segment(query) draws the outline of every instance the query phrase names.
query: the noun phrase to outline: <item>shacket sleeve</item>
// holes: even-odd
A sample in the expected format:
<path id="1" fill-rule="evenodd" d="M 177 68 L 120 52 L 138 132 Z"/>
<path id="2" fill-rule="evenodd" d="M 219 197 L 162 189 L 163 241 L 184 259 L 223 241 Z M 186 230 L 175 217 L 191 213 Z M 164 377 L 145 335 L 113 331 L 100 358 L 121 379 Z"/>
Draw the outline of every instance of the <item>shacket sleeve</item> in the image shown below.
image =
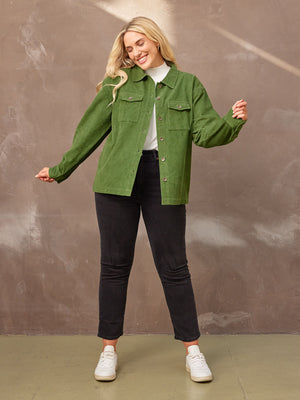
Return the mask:
<path id="1" fill-rule="evenodd" d="M 49 176 L 54 179 L 59 183 L 68 178 L 75 169 L 97 148 L 109 133 L 111 129 L 111 121 L 112 105 L 109 104 L 113 101 L 112 94 L 113 87 L 110 85 L 112 80 L 111 78 L 106 78 L 101 89 L 97 94 L 80 121 L 76 129 L 71 147 L 63 156 L 61 162 L 57 165 L 49 168 Z"/>
<path id="2" fill-rule="evenodd" d="M 195 77 L 193 88 L 193 111 L 192 134 L 193 141 L 196 145 L 207 148 L 217 146 L 224 145 L 233 141 L 238 135 L 242 127 L 246 122 L 246 121 L 232 117 L 232 108 L 224 117 L 220 117 L 213 107 L 205 89 L 198 79 Z"/>

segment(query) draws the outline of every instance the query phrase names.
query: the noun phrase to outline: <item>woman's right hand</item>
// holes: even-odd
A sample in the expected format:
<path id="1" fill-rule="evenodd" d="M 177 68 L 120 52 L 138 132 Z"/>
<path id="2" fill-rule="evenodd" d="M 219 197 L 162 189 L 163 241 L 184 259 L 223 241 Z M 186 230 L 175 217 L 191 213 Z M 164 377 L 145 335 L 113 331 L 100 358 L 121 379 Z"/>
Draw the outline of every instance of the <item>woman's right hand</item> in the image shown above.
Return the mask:
<path id="1" fill-rule="evenodd" d="M 55 180 L 54 179 L 49 177 L 49 167 L 44 167 L 36 176 L 35 174 L 35 178 L 37 178 L 45 182 L 47 182 L 51 183 Z"/>

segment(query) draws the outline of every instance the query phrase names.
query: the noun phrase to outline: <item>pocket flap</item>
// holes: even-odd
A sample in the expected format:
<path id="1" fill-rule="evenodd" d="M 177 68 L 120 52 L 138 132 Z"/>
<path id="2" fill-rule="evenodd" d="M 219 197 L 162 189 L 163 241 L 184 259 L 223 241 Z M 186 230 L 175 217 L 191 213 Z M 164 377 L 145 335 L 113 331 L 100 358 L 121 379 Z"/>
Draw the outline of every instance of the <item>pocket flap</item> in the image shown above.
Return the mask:
<path id="1" fill-rule="evenodd" d="M 128 102 L 132 102 L 141 101 L 143 99 L 143 95 L 142 94 L 130 93 L 121 93 L 120 95 L 120 99 Z"/>
<path id="2" fill-rule="evenodd" d="M 180 101 L 171 101 L 168 103 L 168 107 L 171 109 L 178 110 L 178 111 L 189 110 L 191 109 L 191 107 L 187 102 L 178 100 Z"/>

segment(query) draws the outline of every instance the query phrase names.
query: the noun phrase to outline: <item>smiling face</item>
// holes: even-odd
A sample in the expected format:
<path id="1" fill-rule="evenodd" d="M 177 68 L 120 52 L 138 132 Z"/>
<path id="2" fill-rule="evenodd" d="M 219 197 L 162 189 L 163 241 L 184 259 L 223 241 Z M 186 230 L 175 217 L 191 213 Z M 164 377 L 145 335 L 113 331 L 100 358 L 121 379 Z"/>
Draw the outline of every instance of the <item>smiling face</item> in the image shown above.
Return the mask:
<path id="1" fill-rule="evenodd" d="M 124 36 L 124 45 L 128 55 L 133 62 L 144 70 L 151 68 L 157 67 L 163 64 L 164 60 L 160 53 L 158 49 L 159 44 L 155 42 L 146 37 L 145 35 L 137 32 L 131 31 L 127 31 Z"/>

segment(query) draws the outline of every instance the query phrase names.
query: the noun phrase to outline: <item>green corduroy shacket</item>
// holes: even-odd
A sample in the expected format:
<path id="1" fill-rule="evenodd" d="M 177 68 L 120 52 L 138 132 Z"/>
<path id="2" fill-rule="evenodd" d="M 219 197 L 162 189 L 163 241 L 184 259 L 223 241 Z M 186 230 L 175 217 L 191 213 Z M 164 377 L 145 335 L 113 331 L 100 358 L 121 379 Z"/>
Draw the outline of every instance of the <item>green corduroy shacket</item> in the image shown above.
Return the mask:
<path id="1" fill-rule="evenodd" d="M 64 180 L 107 138 L 100 156 L 93 189 L 96 192 L 127 196 L 131 194 L 155 103 L 162 205 L 187 204 L 190 184 L 192 142 L 205 148 L 224 145 L 233 141 L 246 121 L 232 117 L 232 108 L 222 119 L 214 109 L 206 91 L 195 75 L 179 71 L 173 63 L 165 78 L 155 86 L 154 81 L 140 67 L 136 66 L 125 70 L 129 79 L 117 92 L 116 101 L 111 105 L 113 85 L 117 84 L 120 78 L 105 78 L 102 89 L 98 93 L 78 124 L 70 150 L 65 153 L 60 163 L 49 169 L 49 176 L 59 182 Z"/>

